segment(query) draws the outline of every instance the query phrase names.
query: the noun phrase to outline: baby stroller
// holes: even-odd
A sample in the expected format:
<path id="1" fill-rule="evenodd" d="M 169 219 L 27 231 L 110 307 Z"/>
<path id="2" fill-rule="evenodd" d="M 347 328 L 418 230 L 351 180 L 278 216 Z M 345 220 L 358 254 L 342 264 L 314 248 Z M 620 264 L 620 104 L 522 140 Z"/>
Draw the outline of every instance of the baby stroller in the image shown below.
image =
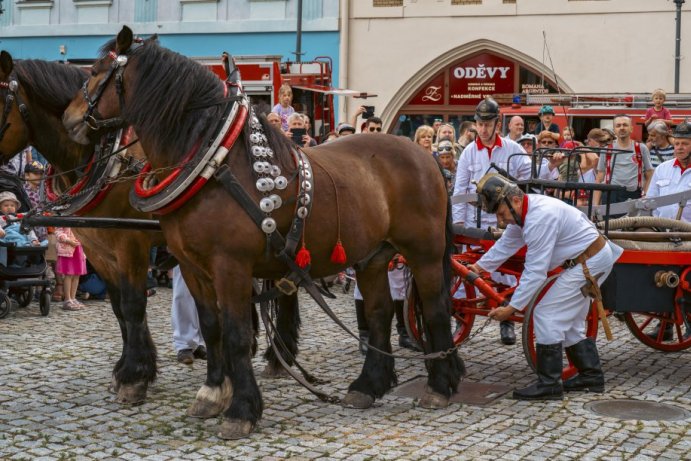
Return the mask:
<path id="1" fill-rule="evenodd" d="M 41 314 L 46 317 L 49 313 L 51 296 L 50 289 L 50 282 L 47 276 L 47 264 L 45 258 L 46 247 L 22 246 L 17 246 L 13 243 L 0 242 L 0 319 L 5 317 L 10 313 L 12 303 L 11 296 L 15 298 L 20 306 L 25 307 L 29 305 L 33 299 L 35 289 L 40 287 L 39 304 Z M 30 209 L 29 200 L 18 177 L 0 173 L 0 191 L 9 191 L 15 194 L 21 205 L 19 212 L 25 212 Z"/>

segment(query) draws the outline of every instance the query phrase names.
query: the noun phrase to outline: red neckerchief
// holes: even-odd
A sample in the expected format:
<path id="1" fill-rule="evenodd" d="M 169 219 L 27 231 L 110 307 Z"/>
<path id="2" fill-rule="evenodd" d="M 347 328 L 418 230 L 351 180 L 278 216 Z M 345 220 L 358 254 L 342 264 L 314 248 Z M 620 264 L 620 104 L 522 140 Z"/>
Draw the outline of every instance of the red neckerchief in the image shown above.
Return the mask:
<path id="1" fill-rule="evenodd" d="M 678 159 L 675 159 L 675 161 L 673 165 L 675 167 L 679 167 L 681 170 L 681 174 L 683 174 L 684 173 L 686 169 L 688 169 L 690 165 L 688 165 L 685 167 L 682 166 Z"/>
<path id="2" fill-rule="evenodd" d="M 487 149 L 489 158 L 491 159 L 491 155 L 494 148 L 499 147 L 503 146 L 502 145 L 501 137 L 499 135 L 495 134 L 495 140 L 493 145 L 488 147 L 489 146 L 484 146 L 479 136 L 477 137 L 476 142 L 477 148 L 478 150 Z"/>
<path id="3" fill-rule="evenodd" d="M 525 224 L 525 220 L 528 210 L 528 195 L 524 193 L 523 198 L 522 206 L 521 221 L 521 226 L 522 228 Z"/>

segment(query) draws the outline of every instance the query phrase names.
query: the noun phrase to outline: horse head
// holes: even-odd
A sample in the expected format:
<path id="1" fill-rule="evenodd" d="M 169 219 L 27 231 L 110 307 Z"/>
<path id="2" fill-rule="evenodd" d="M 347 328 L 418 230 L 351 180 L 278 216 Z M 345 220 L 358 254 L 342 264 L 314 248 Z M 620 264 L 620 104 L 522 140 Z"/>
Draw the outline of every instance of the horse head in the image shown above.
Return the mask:
<path id="1" fill-rule="evenodd" d="M 10 54 L 2 50 L 0 54 L 0 162 L 4 162 L 29 145 L 33 145 L 41 152 L 57 167 L 67 169 L 72 168 L 91 152 L 97 140 L 93 139 L 87 146 L 80 145 L 69 139 L 62 125 L 61 116 L 64 110 L 84 81 L 86 74 L 81 68 L 64 64 L 59 62 L 25 59 L 14 62 Z"/>
<path id="2" fill-rule="evenodd" d="M 6 162 L 28 144 L 29 136 L 28 125 L 19 109 L 25 97 L 16 77 L 14 63 L 11 55 L 3 49 L 0 53 L 0 163 Z"/>
<path id="3" fill-rule="evenodd" d="M 123 85 L 124 75 L 128 61 L 128 54 L 135 50 L 141 42 L 136 42 L 133 33 L 127 26 L 123 26 L 115 41 L 109 41 L 101 50 L 101 57 L 91 66 L 90 75 L 63 114 L 63 124 L 73 140 L 86 145 L 95 134 L 100 135 L 103 131 L 122 127 L 124 123 L 120 115 L 124 104 L 124 90 Z"/>
<path id="4" fill-rule="evenodd" d="M 114 130 L 125 124 L 133 125 L 147 153 L 185 151 L 190 149 L 200 137 L 200 132 L 214 126 L 212 121 L 218 121 L 218 100 L 223 98 L 224 86 L 214 74 L 203 66 L 159 45 L 155 35 L 143 41 L 135 38 L 128 26 L 124 26 L 115 39 L 108 42 L 102 49 L 102 56 L 92 67 L 90 76 L 63 115 L 63 124 L 75 141 L 84 143 L 89 137 L 89 133 L 100 133 Z M 156 142 L 147 145 L 147 141 L 154 138 L 165 145 Z"/>

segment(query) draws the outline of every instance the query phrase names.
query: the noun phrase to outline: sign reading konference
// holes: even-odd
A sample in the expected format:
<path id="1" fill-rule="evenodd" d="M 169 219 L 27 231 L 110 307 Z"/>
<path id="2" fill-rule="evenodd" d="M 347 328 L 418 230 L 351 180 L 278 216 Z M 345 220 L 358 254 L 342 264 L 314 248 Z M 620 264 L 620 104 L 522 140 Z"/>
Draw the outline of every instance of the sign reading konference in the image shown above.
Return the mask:
<path id="1" fill-rule="evenodd" d="M 484 53 L 473 57 L 449 68 L 449 105 L 477 105 L 485 96 L 499 93 L 514 93 L 514 63 L 496 56 Z"/>

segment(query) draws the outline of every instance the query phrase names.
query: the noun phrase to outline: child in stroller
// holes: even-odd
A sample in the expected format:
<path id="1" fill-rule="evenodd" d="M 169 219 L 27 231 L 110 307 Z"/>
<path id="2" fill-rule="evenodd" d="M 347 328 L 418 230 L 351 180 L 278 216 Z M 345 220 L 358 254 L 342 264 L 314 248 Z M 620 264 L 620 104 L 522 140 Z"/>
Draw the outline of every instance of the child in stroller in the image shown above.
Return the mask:
<path id="1" fill-rule="evenodd" d="M 0 241 L 7 243 L 13 243 L 17 246 L 39 246 L 40 244 L 36 235 L 32 229 L 25 233 L 21 232 L 20 226 L 20 222 L 8 222 L 8 218 L 16 214 L 21 205 L 14 193 L 6 191 L 0 193 L 0 210 L 3 220 L 0 230 Z"/>
<path id="2" fill-rule="evenodd" d="M 12 295 L 23 308 L 32 302 L 34 287 L 42 287 L 39 297 L 39 304 L 42 315 L 48 315 L 50 307 L 50 282 L 46 277 L 45 247 L 41 245 L 33 231 L 26 232 L 22 231 L 18 222 L 12 222 L 9 218 L 17 212 L 23 205 L 28 209 L 28 198 L 17 178 L 11 178 L 0 174 L 0 187 L 7 190 L 0 193 L 0 318 L 4 317 L 9 313 L 12 302 L 9 295 Z"/>

